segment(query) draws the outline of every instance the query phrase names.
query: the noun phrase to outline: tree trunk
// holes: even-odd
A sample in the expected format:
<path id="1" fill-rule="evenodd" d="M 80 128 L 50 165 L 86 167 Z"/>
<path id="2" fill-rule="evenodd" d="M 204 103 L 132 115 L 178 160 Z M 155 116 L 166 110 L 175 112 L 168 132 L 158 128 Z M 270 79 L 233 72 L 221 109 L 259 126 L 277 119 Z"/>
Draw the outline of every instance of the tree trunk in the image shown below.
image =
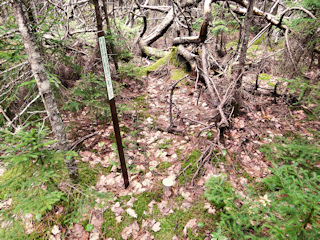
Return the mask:
<path id="1" fill-rule="evenodd" d="M 22 9 L 22 0 L 14 0 L 13 3 L 13 7 L 16 19 L 20 33 L 24 43 L 25 49 L 27 53 L 29 62 L 41 96 L 51 124 L 54 133 L 58 143 L 59 149 L 65 151 L 69 150 L 67 137 L 66 136 L 66 132 L 52 91 L 51 90 L 49 80 L 41 57 L 39 48 L 33 35 L 28 26 L 24 11 Z M 65 159 L 65 163 L 67 168 L 69 172 L 69 175 L 72 180 L 78 180 L 78 169 L 76 164 L 74 158 L 69 161 Z"/>
<path id="2" fill-rule="evenodd" d="M 237 79 L 235 92 L 234 93 L 234 115 L 237 116 L 239 115 L 240 108 L 242 105 L 242 96 L 241 94 L 242 80 L 244 69 L 246 57 L 246 55 L 248 47 L 248 42 L 250 34 L 250 26 L 252 22 L 253 12 L 254 0 L 249 0 L 244 26 L 244 31 L 240 53 L 239 60 L 239 67 L 236 78 Z"/>
<path id="3" fill-rule="evenodd" d="M 110 36 L 111 38 L 111 26 L 108 15 L 108 8 L 106 0 L 102 0 L 103 4 L 105 16 L 106 23 L 107 29 L 107 36 Z M 118 59 L 117 54 L 114 47 L 113 40 L 110 40 L 109 44 L 108 45 L 110 49 L 111 55 L 112 53 L 112 57 L 115 67 L 116 71 L 118 71 Z"/>

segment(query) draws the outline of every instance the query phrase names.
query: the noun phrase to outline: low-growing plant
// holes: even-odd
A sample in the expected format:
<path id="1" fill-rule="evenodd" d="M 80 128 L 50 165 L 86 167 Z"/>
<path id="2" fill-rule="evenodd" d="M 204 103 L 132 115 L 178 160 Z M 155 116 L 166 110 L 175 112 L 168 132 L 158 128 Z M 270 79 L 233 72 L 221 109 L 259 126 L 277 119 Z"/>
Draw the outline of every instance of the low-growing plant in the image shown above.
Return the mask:
<path id="1" fill-rule="evenodd" d="M 317 118 L 320 114 L 320 82 L 311 83 L 309 80 L 305 80 L 301 78 L 298 78 L 294 79 L 280 79 L 286 82 L 288 82 L 288 85 L 289 93 L 293 95 L 297 95 L 297 100 L 299 101 L 295 104 L 297 105 L 302 103 L 308 105 L 306 106 L 311 108 L 310 109 L 306 111 L 309 115 Z"/>
<path id="2" fill-rule="evenodd" d="M 78 222 L 89 209 L 95 206 L 95 199 L 110 197 L 104 194 L 100 194 L 84 184 L 73 185 L 68 179 L 68 175 L 64 165 L 64 158 L 78 157 L 77 153 L 70 151 L 66 152 L 62 151 L 58 151 L 54 149 L 55 141 L 48 138 L 49 130 L 40 124 L 35 126 L 27 126 L 13 133 L 7 130 L 0 130 L 0 160 L 5 170 L 3 174 L 0 178 L 0 198 L 2 202 L 0 205 L 0 217 L 5 224 L 5 227 L 0 229 L 0 239 L 37 239 L 37 230 L 29 236 L 25 234 L 24 228 L 23 217 L 27 214 L 32 214 L 32 221 L 42 222 L 43 216 L 50 215 L 57 205 L 63 205 L 64 211 L 59 216 L 57 221 L 62 225 L 72 224 Z M 79 168 L 80 172 L 80 176 L 85 178 L 84 174 L 88 172 Z M 43 231 L 40 235 L 46 234 Z"/>
<path id="3" fill-rule="evenodd" d="M 142 74 L 142 68 L 137 67 L 132 63 L 126 63 L 119 66 L 118 73 L 118 74 L 121 79 L 126 78 L 135 79 L 139 79 Z"/>
<path id="4" fill-rule="evenodd" d="M 320 182 L 319 170 L 315 168 L 315 164 L 319 158 L 319 147 L 314 145 L 315 141 L 311 142 L 299 136 L 291 145 L 288 139 L 283 138 L 275 143 L 264 146 L 263 150 L 269 160 L 276 162 L 271 170 L 272 174 L 260 181 L 264 186 L 262 192 L 257 192 L 257 185 L 248 186 L 246 191 L 247 195 L 246 198 L 240 196 L 227 181 L 226 175 L 220 175 L 209 179 L 206 184 L 207 189 L 205 195 L 210 202 L 219 210 L 220 220 L 217 224 L 217 229 L 221 229 L 221 235 L 235 239 L 319 239 L 320 235 L 320 227 L 319 220 L 320 208 L 319 201 L 320 190 L 319 186 Z"/>

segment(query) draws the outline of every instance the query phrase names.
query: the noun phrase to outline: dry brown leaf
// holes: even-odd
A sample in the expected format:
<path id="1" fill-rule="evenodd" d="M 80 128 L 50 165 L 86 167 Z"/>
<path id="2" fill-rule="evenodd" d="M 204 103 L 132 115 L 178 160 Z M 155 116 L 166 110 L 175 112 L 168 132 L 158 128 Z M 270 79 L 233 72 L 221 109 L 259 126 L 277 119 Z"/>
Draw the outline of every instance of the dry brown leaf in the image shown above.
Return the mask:
<path id="1" fill-rule="evenodd" d="M 51 231 L 52 234 L 55 235 L 59 234 L 61 231 L 59 227 L 60 226 L 54 225 Z"/>
<path id="2" fill-rule="evenodd" d="M 134 202 L 138 199 L 135 199 L 135 198 L 131 196 L 131 199 L 125 204 L 129 207 L 133 207 L 134 206 Z"/>
<path id="3" fill-rule="evenodd" d="M 98 229 L 94 228 L 90 233 L 90 237 L 89 240 L 100 240 L 100 233 Z"/>
<path id="4" fill-rule="evenodd" d="M 121 233 L 122 238 L 125 240 L 129 238 L 130 238 L 131 234 L 135 238 L 135 240 L 138 235 L 139 229 L 140 231 L 139 225 L 137 221 L 134 221 L 136 222 L 130 224 L 130 225 L 125 228 L 124 229 Z"/>
<path id="5" fill-rule="evenodd" d="M 145 233 L 136 239 L 137 240 L 150 240 L 154 239 L 154 238 L 153 234 L 152 236 L 150 232 L 146 231 Z"/>
<path id="6" fill-rule="evenodd" d="M 23 223 L 26 234 L 30 234 L 34 231 L 35 231 L 32 219 L 33 215 L 30 213 L 26 214 L 22 217 L 22 219 Z"/>
<path id="7" fill-rule="evenodd" d="M 155 232 L 157 232 L 161 230 L 161 226 L 160 228 L 161 223 L 159 222 L 155 223 L 152 227 L 152 230 Z"/>
<path id="8" fill-rule="evenodd" d="M 88 239 L 89 235 L 89 233 L 85 231 L 82 225 L 78 223 L 76 225 L 75 223 L 71 231 L 73 238 L 78 238 L 80 240 L 84 240 Z"/>
<path id="9" fill-rule="evenodd" d="M 118 216 L 117 215 L 116 220 L 118 223 L 122 222 L 122 216 Z"/>
<path id="10" fill-rule="evenodd" d="M 185 226 L 183 230 L 184 236 L 187 236 L 187 230 L 188 228 L 192 229 L 197 227 L 197 219 L 190 219 Z"/>
<path id="11" fill-rule="evenodd" d="M 138 216 L 134 210 L 132 208 L 128 208 L 126 211 L 131 217 L 135 218 L 139 217 Z"/>

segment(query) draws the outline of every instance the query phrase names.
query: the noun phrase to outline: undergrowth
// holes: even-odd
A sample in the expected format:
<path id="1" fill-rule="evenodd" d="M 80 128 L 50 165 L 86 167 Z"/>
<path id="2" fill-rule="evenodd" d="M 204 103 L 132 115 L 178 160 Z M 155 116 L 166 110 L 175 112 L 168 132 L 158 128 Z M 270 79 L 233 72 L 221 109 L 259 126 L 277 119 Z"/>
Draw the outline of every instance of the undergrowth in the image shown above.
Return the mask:
<path id="1" fill-rule="evenodd" d="M 25 226 L 23 219 L 26 214 L 32 214 L 32 221 L 40 223 L 42 219 L 52 214 L 57 217 L 56 221 L 63 226 L 69 226 L 80 221 L 84 213 L 96 205 L 95 199 L 100 198 L 109 198 L 104 194 L 100 194 L 83 184 L 74 185 L 69 181 L 67 172 L 64 167 L 64 158 L 77 157 L 76 153 L 71 151 L 67 152 L 54 150 L 55 142 L 48 137 L 49 132 L 47 128 L 41 125 L 27 126 L 13 133 L 6 130 L 1 130 L 0 134 L 1 144 L 0 142 L 1 165 L 5 170 L 0 179 L 0 216 L 2 223 L 2 227 L 0 230 L 0 239 L 37 239 L 37 236 L 46 236 L 46 230 L 32 231 L 30 235 L 27 235 L 24 230 Z M 58 216 L 54 214 L 56 205 L 63 206 L 63 212 Z M 81 168 L 80 174 L 84 179 L 90 176 L 83 176 Z"/>
<path id="2" fill-rule="evenodd" d="M 263 191 L 259 191 L 256 185 L 248 186 L 246 192 L 248 193 L 246 198 L 240 196 L 227 181 L 227 175 L 222 175 L 209 179 L 206 184 L 207 189 L 205 195 L 210 202 L 218 209 L 219 220 L 216 225 L 220 237 L 225 237 L 233 239 L 320 239 L 320 224 L 319 219 L 320 209 L 319 200 L 320 190 L 319 186 L 320 182 L 319 168 L 316 165 L 319 159 L 319 141 L 305 137 L 296 135 L 290 139 L 286 138 L 279 138 L 272 143 L 264 146 L 261 150 L 265 153 L 267 159 L 273 162 L 272 174 L 260 181 L 264 186 Z"/>

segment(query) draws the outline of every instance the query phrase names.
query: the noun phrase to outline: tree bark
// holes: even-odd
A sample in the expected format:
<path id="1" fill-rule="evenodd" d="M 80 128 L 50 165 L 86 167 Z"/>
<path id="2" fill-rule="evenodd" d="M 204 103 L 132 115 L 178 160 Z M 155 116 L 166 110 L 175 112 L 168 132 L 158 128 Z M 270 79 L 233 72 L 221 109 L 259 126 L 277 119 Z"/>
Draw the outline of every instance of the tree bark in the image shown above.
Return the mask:
<path id="1" fill-rule="evenodd" d="M 247 50 L 248 48 L 248 44 L 250 33 L 250 26 L 252 22 L 253 12 L 253 8 L 255 0 L 249 0 L 246 15 L 244 26 L 244 31 L 240 53 L 239 60 L 239 70 L 238 68 L 236 87 L 234 94 L 234 115 L 237 116 L 239 115 L 239 111 L 242 104 L 241 88 L 242 86 L 242 78 L 244 70 L 245 63 Z"/>
<path id="2" fill-rule="evenodd" d="M 34 36 L 28 27 L 27 21 L 24 12 L 22 8 L 22 0 L 15 0 L 12 4 L 19 30 L 24 43 L 25 49 L 27 53 L 29 62 L 41 96 L 51 124 L 54 133 L 57 140 L 58 146 L 60 150 L 67 151 L 69 150 L 68 142 L 64 125 L 57 106 L 52 90 L 51 90 L 49 81 L 43 62 L 40 51 Z M 65 163 L 67 168 L 69 172 L 69 177 L 73 180 L 78 180 L 78 169 L 76 164 L 74 158 L 69 161 L 65 159 Z"/>
<path id="3" fill-rule="evenodd" d="M 111 27 L 108 15 L 108 7 L 106 1 L 107 0 L 102 0 L 103 4 L 105 16 L 106 23 L 107 29 L 107 36 L 111 36 Z M 112 57 L 115 67 L 116 71 L 118 71 L 118 59 L 117 54 L 114 47 L 113 41 L 111 40 L 108 45 L 109 45 L 110 51 L 112 55 Z"/>

